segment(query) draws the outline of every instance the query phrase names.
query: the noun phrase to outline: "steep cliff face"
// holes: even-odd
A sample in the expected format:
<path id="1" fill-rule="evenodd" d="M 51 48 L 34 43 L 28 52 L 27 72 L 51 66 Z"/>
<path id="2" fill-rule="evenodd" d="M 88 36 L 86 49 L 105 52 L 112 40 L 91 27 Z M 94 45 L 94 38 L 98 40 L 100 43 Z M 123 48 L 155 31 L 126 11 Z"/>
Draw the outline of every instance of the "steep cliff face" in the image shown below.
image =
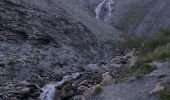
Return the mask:
<path id="1" fill-rule="evenodd" d="M 101 4 L 102 5 L 99 17 L 100 20 L 104 21 L 114 27 L 122 31 L 127 32 L 131 34 L 137 34 L 141 36 L 149 36 L 164 27 L 168 27 L 170 24 L 170 5 L 169 7 L 170 1 L 168 0 L 111 0 L 115 3 L 110 4 L 112 5 L 112 14 L 106 21 L 105 18 L 108 13 L 108 7 L 107 2 L 109 2 L 109 0 L 69 0 L 72 2 L 76 5 L 78 5 L 80 8 L 85 9 L 94 17 L 96 17 L 95 9 Z M 105 3 L 102 4 L 103 1 Z"/>
<path id="2" fill-rule="evenodd" d="M 0 51 L 1 73 L 0 78 L 1 82 L 6 81 L 12 79 L 21 80 L 26 79 L 30 79 L 32 75 L 46 73 L 51 75 L 55 73 L 55 75 L 59 73 L 68 73 L 64 68 L 69 68 L 71 69 L 81 63 L 90 63 L 95 62 L 100 59 L 111 58 L 115 48 L 113 49 L 116 37 L 116 34 L 119 32 L 115 29 L 113 29 L 109 26 L 102 27 L 98 22 L 92 21 L 91 22 L 92 18 L 86 19 L 85 18 L 84 14 L 79 14 L 72 9 L 67 7 L 66 3 L 59 0 L 28 0 L 1 0 L 0 3 Z M 58 69 L 62 69 L 63 67 L 63 71 Z"/>
<path id="3" fill-rule="evenodd" d="M 144 36 L 149 36 L 159 30 L 164 27 L 168 27 L 170 24 L 170 16 L 169 11 L 170 13 L 170 6 L 169 8 L 170 1 L 168 0 L 120 0 L 122 1 L 118 0 L 116 5 L 115 7 L 115 11 L 113 12 L 113 16 L 111 19 L 111 20 L 110 24 L 112 25 L 116 24 L 114 25 L 121 30 L 125 31 L 132 34 L 136 34 Z"/>

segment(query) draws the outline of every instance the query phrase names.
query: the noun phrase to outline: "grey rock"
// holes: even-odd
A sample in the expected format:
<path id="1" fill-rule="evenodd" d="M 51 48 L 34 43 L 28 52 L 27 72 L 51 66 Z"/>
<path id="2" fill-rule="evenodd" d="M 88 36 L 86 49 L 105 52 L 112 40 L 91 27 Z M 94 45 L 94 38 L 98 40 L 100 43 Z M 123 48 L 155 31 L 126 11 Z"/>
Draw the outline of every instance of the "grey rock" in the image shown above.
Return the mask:
<path id="1" fill-rule="evenodd" d="M 72 73 L 78 70 L 77 65 L 81 64 L 94 63 L 101 59 L 109 59 L 113 56 L 114 50 L 112 44 L 114 44 L 119 38 L 117 34 L 119 31 L 108 25 L 104 23 L 100 23 L 91 16 L 86 15 L 86 11 L 75 7 L 73 5 L 71 2 L 66 2 L 62 0 L 18 0 L 1 0 L 0 3 L 1 8 L 0 9 L 0 62 L 5 66 L 1 68 L 0 77 L 0 82 L 4 83 L 9 80 L 11 81 L 21 80 L 19 81 L 26 80 L 32 82 L 43 80 L 39 77 L 42 75 L 51 76 L 50 79 L 51 80 L 55 79 L 59 81 L 61 77 L 68 74 L 68 73 Z M 105 50 L 102 49 L 105 48 Z"/>

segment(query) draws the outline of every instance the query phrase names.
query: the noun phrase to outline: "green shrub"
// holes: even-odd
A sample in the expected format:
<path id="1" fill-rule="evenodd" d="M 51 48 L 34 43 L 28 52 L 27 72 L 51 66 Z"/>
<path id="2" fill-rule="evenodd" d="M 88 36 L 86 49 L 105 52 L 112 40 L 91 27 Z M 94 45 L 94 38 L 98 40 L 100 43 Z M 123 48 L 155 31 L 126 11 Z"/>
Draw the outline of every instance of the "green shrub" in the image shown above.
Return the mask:
<path id="1" fill-rule="evenodd" d="M 102 91 L 102 87 L 99 85 L 98 84 L 95 88 L 94 93 L 97 95 L 101 93 Z"/>
<path id="2" fill-rule="evenodd" d="M 143 53 L 150 52 L 151 52 L 157 48 L 161 46 L 166 45 L 168 43 L 170 43 L 170 29 L 161 29 L 159 33 L 155 34 L 154 36 L 149 38 L 144 41 L 143 42 L 143 48 L 142 46 Z"/>
<path id="3" fill-rule="evenodd" d="M 132 65 L 130 69 L 126 69 L 123 73 L 122 77 L 120 77 L 124 80 L 129 79 L 131 77 L 144 75 L 152 71 L 156 68 L 154 65 L 148 64 L 155 60 L 162 60 L 169 59 L 170 57 L 170 46 L 166 45 L 170 43 L 170 29 L 166 28 L 168 29 L 161 29 L 159 33 L 158 33 L 152 37 L 147 38 L 145 39 L 142 37 L 135 36 L 131 36 L 126 34 L 123 34 L 124 40 L 121 45 L 121 49 L 125 50 L 125 51 L 134 49 L 135 48 L 138 52 L 139 50 L 137 61 L 133 67 Z"/>
<path id="4" fill-rule="evenodd" d="M 170 58 L 170 47 L 164 46 L 162 47 L 156 48 L 153 52 L 149 52 L 146 54 L 141 55 L 141 60 L 148 62 L 150 62 L 156 60 L 165 60 L 169 58 Z"/>
<path id="5" fill-rule="evenodd" d="M 159 99 L 157 100 L 170 100 L 170 91 L 166 90 L 161 90 L 163 91 L 159 92 Z"/>
<path id="6" fill-rule="evenodd" d="M 132 78 L 136 79 L 137 78 L 149 73 L 156 69 L 156 66 L 148 63 L 141 60 L 140 60 L 136 62 L 134 66 L 133 65 L 130 69 L 126 69 L 122 75 L 123 76 L 119 78 L 121 78 L 120 81 L 128 80 Z"/>
<path id="7" fill-rule="evenodd" d="M 170 100 L 170 83 L 169 82 L 164 85 L 165 89 L 163 89 L 163 90 L 158 92 L 158 100 Z"/>

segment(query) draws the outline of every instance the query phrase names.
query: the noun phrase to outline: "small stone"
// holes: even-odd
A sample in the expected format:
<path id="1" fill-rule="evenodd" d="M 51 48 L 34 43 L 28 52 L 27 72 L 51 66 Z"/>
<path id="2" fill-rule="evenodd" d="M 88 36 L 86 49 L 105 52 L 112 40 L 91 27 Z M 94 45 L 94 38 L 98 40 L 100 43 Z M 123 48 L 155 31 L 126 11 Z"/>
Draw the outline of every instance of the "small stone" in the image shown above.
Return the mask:
<path id="1" fill-rule="evenodd" d="M 63 77 L 64 84 L 65 83 L 66 83 L 72 80 L 74 78 L 70 75 L 67 75 Z"/>
<path id="2" fill-rule="evenodd" d="M 120 64 L 122 62 L 122 58 L 118 56 L 118 57 L 112 59 L 111 62 L 116 64 Z"/>
<path id="3" fill-rule="evenodd" d="M 20 90 L 22 91 L 19 92 L 25 93 L 29 93 L 30 91 L 30 89 L 26 87 Z"/>
<path id="4" fill-rule="evenodd" d="M 17 100 L 17 98 L 15 97 L 10 97 L 10 100 Z"/>
<path id="5" fill-rule="evenodd" d="M 74 95 L 73 100 L 82 100 L 81 97 L 81 95 L 77 95 L 79 96 L 75 96 Z"/>
<path id="6" fill-rule="evenodd" d="M 84 86 L 80 86 L 79 88 L 78 86 L 78 90 L 82 91 L 86 91 L 88 88 Z"/>
<path id="7" fill-rule="evenodd" d="M 85 80 L 81 82 L 77 85 L 79 86 L 84 85 L 89 83 L 87 82 L 89 81 Z"/>
<path id="8" fill-rule="evenodd" d="M 31 84 L 30 83 L 24 80 L 25 81 L 23 81 L 19 84 L 27 86 Z"/>
<path id="9" fill-rule="evenodd" d="M 76 73 L 72 73 L 72 75 L 71 75 L 73 78 L 74 79 L 78 78 L 80 75 L 80 73 L 78 72 Z"/>
<path id="10" fill-rule="evenodd" d="M 113 76 L 108 75 L 106 76 L 105 76 L 101 83 L 102 85 L 106 85 L 114 83 L 114 81 L 112 77 Z"/>
<path id="11" fill-rule="evenodd" d="M 5 90 L 9 90 L 11 88 L 8 86 L 4 86 L 3 90 L 4 89 Z"/>
<path id="12" fill-rule="evenodd" d="M 103 74 L 102 73 L 102 77 L 103 79 L 109 75 L 109 72 L 107 72 Z"/>
<path id="13" fill-rule="evenodd" d="M 159 84 L 157 84 L 154 89 L 149 92 L 151 94 L 155 94 L 163 90 L 164 90 L 165 87 L 164 87 Z"/>

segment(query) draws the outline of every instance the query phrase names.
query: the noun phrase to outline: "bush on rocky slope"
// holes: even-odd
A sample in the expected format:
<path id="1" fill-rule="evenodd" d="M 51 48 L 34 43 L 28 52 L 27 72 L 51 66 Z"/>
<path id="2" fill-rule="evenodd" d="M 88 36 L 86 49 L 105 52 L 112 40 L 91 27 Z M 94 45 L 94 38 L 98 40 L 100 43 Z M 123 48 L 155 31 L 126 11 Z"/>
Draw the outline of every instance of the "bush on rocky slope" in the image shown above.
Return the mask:
<path id="1" fill-rule="evenodd" d="M 152 52 L 150 52 L 141 57 L 141 60 L 148 62 L 150 61 L 159 60 L 165 60 L 169 58 L 170 58 L 170 47 L 165 46 L 161 46 L 163 47 L 157 48 Z"/>
<path id="2" fill-rule="evenodd" d="M 99 85 L 98 84 L 95 88 L 94 93 L 97 95 L 101 93 L 102 91 L 102 87 Z"/>
<path id="3" fill-rule="evenodd" d="M 124 37 L 124 42 L 122 44 L 122 49 L 124 49 L 126 51 L 134 49 L 137 51 L 138 51 L 137 56 L 138 56 L 136 62 L 133 66 L 130 66 L 130 68 L 126 69 L 122 75 L 121 80 L 126 80 L 130 78 L 137 78 L 139 76 L 144 75 L 152 71 L 157 67 L 153 66 L 155 65 L 149 64 L 156 60 L 165 60 L 170 58 L 170 45 L 169 47 L 170 39 L 170 29 L 161 29 L 160 32 L 152 37 L 145 39 L 143 37 L 141 38 L 137 36 L 123 35 Z"/>
<path id="4" fill-rule="evenodd" d="M 156 68 L 157 67 L 152 64 L 147 63 L 143 62 L 137 61 L 134 66 L 133 65 L 130 69 L 126 69 L 120 78 L 120 81 L 132 80 L 138 78 L 139 78 L 144 75 L 147 74 L 156 69 Z"/>
<path id="5" fill-rule="evenodd" d="M 158 100 L 170 100 L 170 83 L 168 82 L 164 84 L 164 87 L 166 87 L 162 90 L 158 92 Z"/>

